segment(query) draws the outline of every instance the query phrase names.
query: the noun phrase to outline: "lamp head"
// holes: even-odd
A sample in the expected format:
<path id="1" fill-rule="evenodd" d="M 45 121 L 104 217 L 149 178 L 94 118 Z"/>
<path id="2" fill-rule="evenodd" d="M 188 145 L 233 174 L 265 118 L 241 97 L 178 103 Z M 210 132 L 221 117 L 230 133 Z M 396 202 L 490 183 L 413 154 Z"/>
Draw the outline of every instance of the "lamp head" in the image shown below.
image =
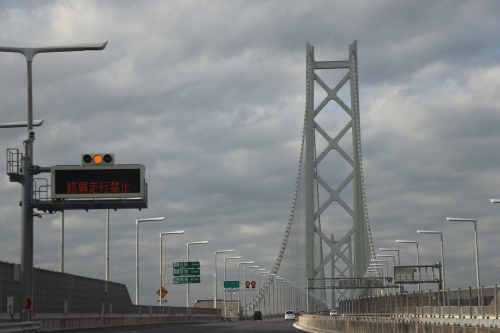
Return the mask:
<path id="1" fill-rule="evenodd" d="M 457 222 L 471 222 L 476 223 L 477 221 L 476 219 L 472 219 L 456 218 L 448 217 L 446 218 L 448 221 Z"/>
<path id="2" fill-rule="evenodd" d="M 439 231 L 431 231 L 421 230 L 417 230 L 417 233 L 428 234 L 436 234 L 443 235 L 443 232 Z"/>
<path id="3" fill-rule="evenodd" d="M 165 232 L 159 233 L 160 237 L 164 236 L 162 235 L 173 234 L 182 234 L 186 231 L 183 230 L 181 231 Z"/>
<path id="4" fill-rule="evenodd" d="M 396 240 L 396 243 L 411 243 L 418 244 L 418 241 L 402 240 Z"/>

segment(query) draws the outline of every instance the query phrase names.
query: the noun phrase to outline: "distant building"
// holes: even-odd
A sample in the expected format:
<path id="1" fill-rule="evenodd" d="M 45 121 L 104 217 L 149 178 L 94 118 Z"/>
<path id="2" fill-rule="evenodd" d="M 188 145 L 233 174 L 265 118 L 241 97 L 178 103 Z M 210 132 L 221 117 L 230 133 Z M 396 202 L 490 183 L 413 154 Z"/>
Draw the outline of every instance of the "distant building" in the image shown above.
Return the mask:
<path id="1" fill-rule="evenodd" d="M 224 315 L 224 300 L 217 300 L 216 307 L 221 310 L 221 313 L 225 316 L 236 316 L 238 315 L 237 310 L 238 312 L 238 300 L 232 300 L 234 301 L 226 300 L 226 312 Z M 194 304 L 194 308 L 213 308 L 213 300 L 196 300 Z"/>

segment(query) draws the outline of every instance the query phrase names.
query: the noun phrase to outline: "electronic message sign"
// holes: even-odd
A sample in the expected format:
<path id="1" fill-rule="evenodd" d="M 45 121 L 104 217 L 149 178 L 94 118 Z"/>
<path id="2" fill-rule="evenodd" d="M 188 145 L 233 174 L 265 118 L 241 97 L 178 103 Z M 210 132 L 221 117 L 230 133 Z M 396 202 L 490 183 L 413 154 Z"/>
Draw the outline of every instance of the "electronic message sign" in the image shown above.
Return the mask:
<path id="1" fill-rule="evenodd" d="M 123 198 L 144 197 L 145 170 L 145 166 L 137 164 L 124 164 L 122 165 L 79 166 L 74 165 L 70 166 L 51 166 L 51 197 L 54 199 L 103 198 Z"/>

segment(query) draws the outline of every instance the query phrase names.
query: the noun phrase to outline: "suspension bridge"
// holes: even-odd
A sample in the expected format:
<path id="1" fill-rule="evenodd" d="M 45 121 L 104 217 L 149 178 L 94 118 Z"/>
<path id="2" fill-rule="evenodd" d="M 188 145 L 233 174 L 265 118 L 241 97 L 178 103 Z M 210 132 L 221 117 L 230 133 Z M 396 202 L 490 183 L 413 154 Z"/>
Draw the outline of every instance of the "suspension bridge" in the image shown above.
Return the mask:
<path id="1" fill-rule="evenodd" d="M 316 312 L 337 307 L 339 299 L 357 295 L 376 292 L 376 288 L 382 286 L 384 281 L 371 286 L 375 289 L 355 289 L 356 284 L 348 289 L 340 289 L 328 281 L 350 280 L 364 277 L 375 254 L 370 230 L 363 175 L 361 146 L 357 51 L 357 42 L 349 46 L 347 59 L 338 61 L 316 61 L 313 46 L 308 43 L 306 47 L 306 100 L 301 148 L 291 210 L 282 243 L 274 264 L 260 290 L 245 307 L 252 309 L 260 308 L 273 309 L 287 307 L 296 311 Z M 289 304 L 278 304 L 279 292 L 283 285 L 287 286 Z"/>

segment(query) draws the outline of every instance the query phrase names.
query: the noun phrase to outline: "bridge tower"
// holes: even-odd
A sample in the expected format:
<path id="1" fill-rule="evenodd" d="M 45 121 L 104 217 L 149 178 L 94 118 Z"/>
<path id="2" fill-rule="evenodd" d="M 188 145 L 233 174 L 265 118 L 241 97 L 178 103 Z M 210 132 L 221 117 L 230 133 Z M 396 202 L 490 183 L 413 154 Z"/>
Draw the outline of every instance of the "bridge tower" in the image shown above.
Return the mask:
<path id="1" fill-rule="evenodd" d="M 364 187 L 361 152 L 357 56 L 357 46 L 356 41 L 349 46 L 349 59 L 342 61 L 316 61 L 314 57 L 314 48 L 308 43 L 306 47 L 306 103 L 305 136 L 305 217 L 306 274 L 307 278 L 321 278 L 325 276 L 325 266 L 329 264 L 331 269 L 331 277 L 363 277 L 371 261 L 375 256 L 369 224 Z M 327 132 L 332 120 L 319 117 L 321 111 L 333 105 L 347 114 L 346 121 L 338 126 L 339 132 Z M 329 173 L 340 174 L 336 168 L 322 167 L 329 156 L 342 160 L 348 171 L 341 175 L 338 184 L 329 184 Z M 342 211 L 349 225 L 336 229 L 335 214 L 332 221 L 326 221 L 326 210 L 333 205 Z M 338 70 L 345 74 L 335 86 L 331 87 L 320 77 L 328 70 Z M 326 97 L 315 106 L 315 85 L 319 85 L 326 93 Z M 316 144 L 318 138 L 327 144 L 322 151 L 318 150 Z M 331 308 L 336 307 L 337 299 L 334 289 L 331 295 Z M 317 296 L 326 300 L 325 290 L 316 290 Z M 328 235 L 330 225 L 337 231 Z M 353 199 L 346 200 L 344 192 Z M 346 146 L 345 141 L 350 141 L 351 145 Z M 343 95 L 339 96 L 341 88 Z M 339 296 L 345 296 L 346 291 Z"/>

